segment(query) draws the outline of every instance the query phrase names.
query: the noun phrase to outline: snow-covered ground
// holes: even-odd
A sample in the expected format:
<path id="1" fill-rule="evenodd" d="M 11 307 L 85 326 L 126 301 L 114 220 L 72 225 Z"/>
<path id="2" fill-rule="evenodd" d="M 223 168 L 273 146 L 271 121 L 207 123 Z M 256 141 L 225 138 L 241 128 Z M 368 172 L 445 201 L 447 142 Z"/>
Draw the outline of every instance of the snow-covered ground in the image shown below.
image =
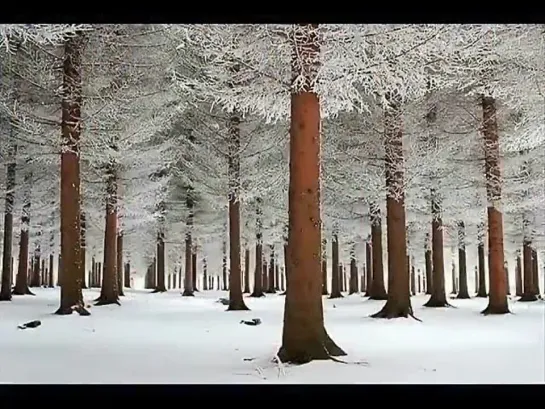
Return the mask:
<path id="1" fill-rule="evenodd" d="M 458 308 L 440 309 L 422 308 L 427 296 L 413 297 L 413 306 L 422 323 L 411 319 L 379 320 L 366 318 L 378 310 L 384 302 L 369 301 L 357 295 L 324 302 L 326 326 L 333 339 L 348 352 L 347 363 L 315 362 L 297 367 L 276 364 L 271 361 L 280 344 L 284 298 L 278 294 L 259 299 L 246 298 L 250 312 L 226 312 L 224 306 L 215 301 L 226 292 L 199 292 L 195 298 L 181 297 L 177 291 L 161 294 L 149 294 L 143 291 L 127 291 L 121 306 L 92 307 L 90 317 L 52 315 L 58 304 L 58 290 L 36 289 L 37 297 L 17 296 L 12 303 L 0 302 L 0 383 L 250 383 L 263 382 L 286 383 L 545 383 L 545 303 L 511 303 L 512 315 L 483 317 L 479 314 L 488 300 L 450 300 Z M 17 325 L 36 319 L 42 320 L 42 325 L 35 329 L 19 330 Z M 255 318 L 263 320 L 260 326 L 242 325 L 239 320 Z M 98 295 L 97 290 L 87 290 L 84 297 L 89 301 Z"/>

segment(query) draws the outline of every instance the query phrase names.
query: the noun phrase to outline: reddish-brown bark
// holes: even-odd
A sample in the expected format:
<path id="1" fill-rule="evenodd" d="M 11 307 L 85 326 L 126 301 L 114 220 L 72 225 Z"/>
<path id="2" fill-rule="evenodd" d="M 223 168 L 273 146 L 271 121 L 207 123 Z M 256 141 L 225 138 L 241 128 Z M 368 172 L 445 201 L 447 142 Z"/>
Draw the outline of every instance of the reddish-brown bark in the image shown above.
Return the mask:
<path id="1" fill-rule="evenodd" d="M 264 297 L 263 288 L 263 283 L 262 281 L 263 275 L 262 273 L 263 269 L 262 260 L 263 262 L 262 239 L 262 231 L 261 208 L 261 203 L 259 199 L 257 203 L 256 220 L 256 246 L 255 257 L 254 280 L 253 291 L 251 297 Z"/>
<path id="2" fill-rule="evenodd" d="M 377 203 L 371 203 L 370 208 L 371 234 L 372 266 L 372 280 L 369 300 L 370 299 L 377 300 L 386 300 L 388 296 L 386 291 L 384 279 L 383 259 L 382 236 L 382 226 L 380 209 Z M 389 273 L 388 277 L 389 285 L 393 275 Z"/>
<path id="3" fill-rule="evenodd" d="M 30 196 L 31 192 L 30 187 L 32 176 L 32 172 L 27 172 L 24 178 L 23 187 L 25 190 L 23 194 L 23 206 L 21 220 L 21 227 L 19 249 L 19 255 L 18 270 L 15 282 L 15 287 L 13 291 L 13 295 L 34 295 L 29 288 L 27 279 L 28 275 L 27 268 L 29 260 L 29 236 L 30 214 L 31 200 Z"/>
<path id="4" fill-rule="evenodd" d="M 388 266 L 388 273 L 392 278 L 391 286 L 388 290 L 387 302 L 382 310 L 371 316 L 375 318 L 392 318 L 413 316 L 409 287 L 409 277 L 406 264 L 407 257 L 406 222 L 404 202 L 405 198 L 404 189 L 404 172 L 402 134 L 401 101 L 396 97 L 387 94 L 389 105 L 385 110 L 385 132 L 384 139 L 387 197 L 386 210 L 387 232 Z M 375 264 L 375 257 L 372 262 Z"/>
<path id="5" fill-rule="evenodd" d="M 104 247 L 103 254 L 103 270 L 101 292 L 99 297 L 96 301 L 96 306 L 115 304 L 119 305 L 117 270 L 117 242 L 118 220 L 117 183 L 117 176 L 114 167 L 109 165 L 107 169 L 105 219 Z"/>
<path id="6" fill-rule="evenodd" d="M 293 57 L 295 62 L 300 55 L 304 65 L 300 68 L 294 63 L 294 76 L 303 75 L 304 84 L 303 90 L 291 93 L 290 155 L 289 198 L 288 202 L 289 214 L 287 289 L 285 301 L 282 344 L 277 355 L 281 361 L 299 364 L 305 363 L 318 359 L 325 359 L 346 354 L 332 340 L 325 331 L 322 302 L 321 249 L 320 176 L 320 104 L 318 96 L 311 88 L 314 64 L 318 62 L 319 50 L 316 25 L 304 25 L 293 37 Z"/>
<path id="7" fill-rule="evenodd" d="M 525 302 L 532 302 L 538 300 L 534 283 L 534 272 L 532 244 L 529 237 L 525 237 L 523 241 L 523 292 L 521 297 L 518 301 Z"/>
<path id="8" fill-rule="evenodd" d="M 339 247 L 338 238 L 337 234 L 333 234 L 332 241 L 332 269 L 331 273 L 332 277 L 331 284 L 331 292 L 330 299 L 338 298 L 342 298 L 341 289 L 341 274 L 339 266 Z"/>
<path id="9" fill-rule="evenodd" d="M 465 235 L 465 224 L 461 220 L 458 224 L 458 257 L 459 279 L 459 291 L 457 297 L 459 299 L 469 299 L 470 297 L 468 289 L 467 264 L 466 258 Z"/>
<path id="10" fill-rule="evenodd" d="M 245 252 L 244 263 L 245 261 L 244 276 L 244 286 L 243 293 L 245 294 L 249 294 L 250 292 L 250 249 L 246 246 Z"/>
<path id="11" fill-rule="evenodd" d="M 507 284 L 504 269 L 503 216 L 499 208 L 501 199 L 501 179 L 498 128 L 496 114 L 496 104 L 494 98 L 483 96 L 481 101 L 483 112 L 483 128 L 485 159 L 486 190 L 487 194 L 488 244 L 489 295 L 489 303 L 482 314 L 504 314 L 509 312 L 507 297 Z"/>
<path id="12" fill-rule="evenodd" d="M 82 314 L 89 314 L 84 308 L 82 289 L 80 226 L 80 166 L 79 143 L 81 128 L 82 83 L 81 79 L 82 63 L 81 59 L 84 41 L 81 32 L 65 39 L 64 48 L 62 112 L 62 141 L 60 187 L 60 211 L 61 227 L 60 242 L 61 252 L 60 257 L 62 261 L 59 271 L 59 280 L 61 288 L 60 306 L 56 314 L 70 314 L 75 310 Z"/>

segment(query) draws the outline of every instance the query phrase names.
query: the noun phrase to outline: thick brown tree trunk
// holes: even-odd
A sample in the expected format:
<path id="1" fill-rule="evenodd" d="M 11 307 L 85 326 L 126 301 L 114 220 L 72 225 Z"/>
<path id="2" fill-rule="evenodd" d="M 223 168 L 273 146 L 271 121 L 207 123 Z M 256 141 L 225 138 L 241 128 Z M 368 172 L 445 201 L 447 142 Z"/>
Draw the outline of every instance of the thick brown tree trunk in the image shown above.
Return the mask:
<path id="1" fill-rule="evenodd" d="M 425 244 L 425 268 L 426 290 L 425 292 L 427 295 L 431 295 L 433 290 L 433 271 L 432 256 L 432 252 L 430 244 L 430 240 L 429 233 L 426 233 Z"/>
<path id="2" fill-rule="evenodd" d="M 395 97 L 388 95 L 389 105 L 385 111 L 385 129 L 384 142 L 385 148 L 386 186 L 388 191 L 386 207 L 388 263 L 388 274 L 392 276 L 392 286 L 388 290 L 387 302 L 382 310 L 372 316 L 376 318 L 392 318 L 414 316 L 410 300 L 409 279 L 407 268 L 407 250 L 404 184 L 404 163 L 402 139 L 402 122 L 400 101 Z"/>
<path id="3" fill-rule="evenodd" d="M 537 295 L 535 290 L 534 279 L 532 253 L 532 243 L 530 238 L 527 235 L 523 240 L 523 293 L 519 301 L 526 302 L 538 301 Z"/>
<path id="4" fill-rule="evenodd" d="M 156 293 L 162 292 L 166 292 L 167 290 L 165 283 L 165 277 L 166 273 L 165 268 L 165 251 L 164 236 L 164 232 L 160 230 L 157 234 L 156 243 L 156 248 L 157 270 L 157 283 L 156 287 L 153 292 Z"/>
<path id="5" fill-rule="evenodd" d="M 365 253 L 366 261 L 365 265 L 366 277 L 366 289 L 365 296 L 371 296 L 371 294 L 373 279 L 372 255 L 371 236 L 366 240 L 365 247 Z"/>
<path id="6" fill-rule="evenodd" d="M 488 232 L 488 259 L 489 281 L 489 303 L 482 314 L 504 314 L 509 313 L 504 269 L 503 216 L 500 210 L 501 194 L 501 179 L 498 128 L 496 114 L 496 104 L 494 98 L 482 95 L 483 127 L 485 158 L 485 165 L 487 200 Z"/>
<path id="7" fill-rule="evenodd" d="M 250 249 L 246 246 L 245 252 L 245 256 L 244 261 L 245 259 L 244 280 L 244 288 L 243 293 L 245 294 L 249 294 L 250 292 Z"/>
<path id="8" fill-rule="evenodd" d="M 485 262 L 484 241 L 484 224 L 480 223 L 478 226 L 478 234 L 477 238 L 478 242 L 478 289 L 476 297 L 484 298 L 488 296 L 486 289 L 486 266 Z"/>
<path id="9" fill-rule="evenodd" d="M 29 251 L 29 229 L 30 225 L 31 187 L 32 173 L 28 171 L 25 175 L 23 185 L 23 205 L 21 221 L 21 228 L 19 250 L 19 255 L 18 270 L 15 282 L 15 287 L 13 291 L 13 295 L 34 295 L 29 288 L 27 279 L 29 275 L 27 271 Z"/>
<path id="10" fill-rule="evenodd" d="M 443 226 L 441 216 L 441 205 L 434 189 L 433 188 L 431 193 L 432 225 L 432 251 L 433 273 L 433 290 L 430 298 L 427 303 L 424 304 L 425 307 L 445 307 L 449 306 L 446 298 L 444 265 Z"/>
<path id="11" fill-rule="evenodd" d="M 117 266 L 118 289 L 119 296 L 124 296 L 123 288 L 124 284 L 125 272 L 123 268 L 124 265 L 123 260 L 123 234 L 121 230 L 117 234 L 117 254 L 116 258 Z"/>
<path id="12" fill-rule="evenodd" d="M 197 257 L 197 251 L 198 251 L 196 246 L 193 246 L 192 257 L 192 264 L 193 284 L 193 288 L 195 292 L 199 292 L 199 290 L 197 286 L 198 284 L 198 278 Z"/>
<path id="13" fill-rule="evenodd" d="M 511 295 L 510 286 L 509 271 L 507 262 L 505 262 L 504 266 L 504 270 L 506 282 L 506 293 L 508 296 Z"/>
<path id="14" fill-rule="evenodd" d="M 538 257 L 537 252 L 535 248 L 532 248 L 533 278 L 534 291 L 538 299 L 541 299 L 539 283 L 538 259 Z"/>
<path id="15" fill-rule="evenodd" d="M 41 274 L 40 270 L 41 262 L 41 245 L 40 247 L 41 232 L 38 233 L 36 240 L 33 259 L 32 264 L 32 271 L 30 287 L 41 287 Z"/>
<path id="16" fill-rule="evenodd" d="M 288 245 L 288 227 L 286 226 L 283 246 L 284 266 L 282 269 L 284 273 L 282 277 L 287 277 L 287 271 L 288 267 L 287 263 Z M 286 288 L 282 290 L 283 292 L 279 295 L 285 295 Z M 284 282 L 283 286 L 285 287 L 285 284 Z M 326 277 L 327 275 L 327 270 L 326 272 Z M 323 265 L 322 263 L 322 267 L 323 269 Z M 323 284 L 322 282 L 322 286 L 323 288 Z M 322 274 L 323 276 L 323 271 Z"/>
<path id="17" fill-rule="evenodd" d="M 263 286 L 264 288 L 268 288 L 268 268 L 267 263 L 263 258 L 262 260 L 262 280 Z"/>
<path id="18" fill-rule="evenodd" d="M 48 287 L 50 288 L 54 288 L 54 281 L 53 277 L 54 269 L 54 256 L 55 255 L 51 254 L 49 256 L 49 264 L 48 275 L 49 273 L 48 282 Z"/>
<path id="19" fill-rule="evenodd" d="M 128 262 L 124 264 L 124 283 L 126 288 L 130 288 L 132 287 L 131 282 L 130 271 L 131 267 L 129 262 Z"/>
<path id="20" fill-rule="evenodd" d="M 82 210 L 80 214 L 80 234 L 81 234 L 80 238 L 81 244 L 81 261 L 82 283 L 82 289 L 87 289 L 86 270 L 86 219 L 85 212 Z"/>
<path id="21" fill-rule="evenodd" d="M 322 239 L 321 250 L 321 262 L 322 284 L 322 295 L 329 295 L 327 281 L 327 241 L 326 239 Z"/>
<path id="22" fill-rule="evenodd" d="M 520 250 L 517 250 L 516 262 L 515 273 L 515 288 L 516 294 L 514 294 L 518 297 L 522 296 L 522 282 L 521 259 Z"/>
<path id="23" fill-rule="evenodd" d="M 118 220 L 117 185 L 117 179 L 115 170 L 111 164 L 107 167 L 105 222 L 103 266 L 101 292 L 99 297 L 96 301 L 96 306 L 115 304 L 120 305 L 118 293 L 117 264 L 117 242 Z"/>
<path id="24" fill-rule="evenodd" d="M 280 282 L 279 273 L 279 262 L 275 263 L 275 289 L 276 291 L 280 291 L 279 282 Z"/>
<path id="25" fill-rule="evenodd" d="M 302 73 L 304 82 L 303 89 L 291 94 L 290 156 L 289 196 L 289 213 L 287 288 L 285 302 L 282 341 L 278 356 L 281 361 L 299 364 L 305 363 L 318 359 L 327 359 L 333 356 L 346 355 L 334 342 L 325 331 L 322 301 L 321 252 L 320 174 L 320 104 L 318 96 L 311 88 L 314 73 L 314 67 L 319 58 L 319 49 L 316 25 L 304 25 L 299 27 L 293 37 L 293 77 L 299 77 Z"/>
<path id="26" fill-rule="evenodd" d="M 192 194 L 193 190 L 189 187 L 186 191 L 186 205 L 188 213 L 186 222 L 185 249 L 185 260 L 184 283 L 184 289 L 181 296 L 194 296 L 194 289 L 192 265 L 192 240 L 193 218 L 194 203 Z"/>
<path id="27" fill-rule="evenodd" d="M 372 280 L 369 300 L 387 300 L 388 296 L 386 290 L 384 280 L 383 258 L 382 239 L 382 227 L 380 209 L 377 203 L 371 203 L 370 208 L 371 234 L 371 240 L 372 260 L 371 264 L 372 268 Z M 389 270 L 389 282 L 393 276 Z"/>
<path id="28" fill-rule="evenodd" d="M 274 294 L 276 293 L 275 286 L 276 288 L 275 281 L 275 277 L 274 273 L 275 269 L 275 259 L 274 244 L 270 244 L 272 245 L 269 245 L 270 252 L 270 256 L 268 268 L 268 287 L 266 291 L 266 293 L 270 294 Z"/>
<path id="29" fill-rule="evenodd" d="M 280 291 L 285 291 L 285 269 L 283 266 L 280 270 Z"/>
<path id="30" fill-rule="evenodd" d="M 240 179 L 240 152 L 241 148 L 240 137 L 240 117 L 236 114 L 231 114 L 229 130 L 230 134 L 228 162 L 229 178 L 229 260 L 229 305 L 227 311 L 249 310 L 244 302 L 241 282 L 242 278 L 240 256 L 241 258 L 240 249 L 241 245 L 240 240 L 240 203 L 239 199 Z M 274 280 L 274 269 L 272 269 L 271 280 Z M 274 283 L 270 283 L 269 289 L 274 289 Z"/>
<path id="31" fill-rule="evenodd" d="M 356 256 L 356 245 L 352 244 L 350 251 L 350 266 L 349 291 L 349 295 L 351 294 L 358 293 L 358 274 Z"/>
<path id="32" fill-rule="evenodd" d="M 332 269 L 331 276 L 332 274 L 331 292 L 330 299 L 341 298 L 344 296 L 341 293 L 341 273 L 339 267 L 339 247 L 338 238 L 337 234 L 333 234 L 332 241 Z"/>
<path id="33" fill-rule="evenodd" d="M 467 264 L 466 256 L 465 237 L 465 226 L 464 222 L 460 221 L 458 223 L 458 258 L 459 280 L 459 291 L 456 299 L 469 299 L 470 297 L 468 289 Z"/>
<path id="34" fill-rule="evenodd" d="M 60 306 L 56 314 L 71 314 L 73 310 L 86 315 L 90 314 L 84 308 L 82 289 L 80 226 L 80 168 L 79 141 L 81 129 L 82 81 L 81 77 L 82 65 L 81 58 L 84 40 L 81 32 L 65 39 L 64 48 L 63 76 L 62 119 L 62 148 L 61 152 L 60 201 L 61 236 L 60 240 L 62 267 L 59 271 L 59 280 L 61 288 Z"/>

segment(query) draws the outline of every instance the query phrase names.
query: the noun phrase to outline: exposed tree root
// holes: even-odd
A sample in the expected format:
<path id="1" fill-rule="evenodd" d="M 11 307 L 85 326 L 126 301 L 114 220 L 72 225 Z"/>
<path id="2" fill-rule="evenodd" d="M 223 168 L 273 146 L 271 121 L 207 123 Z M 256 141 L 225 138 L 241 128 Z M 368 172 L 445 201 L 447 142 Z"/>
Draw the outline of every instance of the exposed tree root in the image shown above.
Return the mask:
<path id="1" fill-rule="evenodd" d="M 498 307 L 491 307 L 489 304 L 481 313 L 481 314 L 486 315 L 493 315 L 512 314 L 509 310 L 508 306 Z"/>
<path id="2" fill-rule="evenodd" d="M 182 294 L 181 295 L 185 297 L 190 296 L 190 297 L 194 297 L 194 292 L 191 290 L 186 290 L 188 289 L 184 290 Z"/>
<path id="3" fill-rule="evenodd" d="M 516 301 L 521 302 L 531 302 L 538 301 L 538 299 L 537 295 L 529 293 L 525 293 L 527 294 L 524 294 Z"/>
<path id="4" fill-rule="evenodd" d="M 245 304 L 243 300 L 235 301 L 233 300 L 232 302 L 230 299 L 229 305 L 226 311 L 248 311 L 250 310 Z"/>
<path id="5" fill-rule="evenodd" d="M 35 294 L 30 291 L 29 287 L 26 287 L 26 289 L 24 291 L 20 292 L 13 288 L 12 295 L 28 295 L 35 296 Z"/>
<path id="6" fill-rule="evenodd" d="M 165 288 L 163 289 L 158 288 L 154 289 L 151 293 L 153 294 L 154 293 L 160 293 L 167 292 L 167 289 Z"/>
<path id="7" fill-rule="evenodd" d="M 452 307 L 452 305 L 448 303 L 448 301 L 435 298 L 433 296 L 422 306 L 430 308 L 443 308 Z"/>
<path id="8" fill-rule="evenodd" d="M 94 305 L 97 306 L 111 305 L 115 304 L 119 306 L 121 306 L 120 301 L 118 300 L 107 299 L 101 298 L 99 296 L 99 298 Z"/>
<path id="9" fill-rule="evenodd" d="M 53 314 L 58 315 L 71 315 L 74 311 L 78 313 L 81 316 L 89 316 L 91 315 L 89 311 L 82 306 L 80 305 L 72 305 L 74 306 L 66 307 L 61 307 Z"/>
<path id="10" fill-rule="evenodd" d="M 423 321 L 415 316 L 411 307 L 390 308 L 387 302 L 386 305 L 378 312 L 369 316 L 372 318 L 394 319 L 397 318 L 406 318 L 410 317 L 420 322 Z"/>
<path id="11" fill-rule="evenodd" d="M 276 357 L 283 363 L 288 363 L 296 365 L 300 365 L 308 363 L 314 360 L 335 360 L 334 357 L 345 356 L 346 352 L 344 351 L 332 340 L 324 329 L 324 339 L 321 341 L 317 340 L 310 345 L 306 345 L 306 347 L 295 351 L 289 351 L 282 345 Z"/>

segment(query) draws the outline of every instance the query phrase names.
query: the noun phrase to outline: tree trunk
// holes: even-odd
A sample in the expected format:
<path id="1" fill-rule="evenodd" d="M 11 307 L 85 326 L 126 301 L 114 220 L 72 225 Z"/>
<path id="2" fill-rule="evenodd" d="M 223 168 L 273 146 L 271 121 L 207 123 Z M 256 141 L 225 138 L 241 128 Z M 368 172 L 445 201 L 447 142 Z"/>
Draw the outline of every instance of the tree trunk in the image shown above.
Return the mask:
<path id="1" fill-rule="evenodd" d="M 55 255 L 51 254 L 49 256 L 49 267 L 48 274 L 49 272 L 48 283 L 48 287 L 50 288 L 54 288 L 54 281 L 53 277 L 54 267 L 54 256 Z"/>
<path id="2" fill-rule="evenodd" d="M 321 263 L 322 285 L 322 295 L 329 295 L 327 281 L 327 241 L 326 239 L 322 239 L 321 250 Z"/>
<path id="3" fill-rule="evenodd" d="M 330 299 L 341 298 L 344 296 L 341 293 L 341 279 L 339 265 L 339 247 L 338 238 L 337 234 L 333 234 L 332 241 L 332 274 L 331 292 Z"/>
<path id="4" fill-rule="evenodd" d="M 362 273 L 360 279 L 360 292 L 365 295 L 366 291 L 366 279 L 367 275 L 366 271 L 366 267 L 363 263 L 362 266 Z"/>
<path id="5" fill-rule="evenodd" d="M 118 294 L 117 263 L 117 242 L 118 220 L 117 185 L 117 178 L 115 170 L 112 165 L 108 165 L 107 172 L 107 179 L 106 194 L 104 248 L 102 280 L 101 293 L 95 304 L 97 306 L 115 304 L 120 305 Z"/>
<path id="6" fill-rule="evenodd" d="M 283 266 L 280 271 L 280 291 L 284 292 L 285 290 L 285 269 Z"/>
<path id="7" fill-rule="evenodd" d="M 456 299 L 469 299 L 470 297 L 468 290 L 467 264 L 466 259 L 465 234 L 465 226 L 464 222 L 460 221 L 458 223 L 458 258 L 459 280 L 459 291 Z"/>
<path id="8" fill-rule="evenodd" d="M 75 310 L 84 315 L 90 314 L 84 309 L 82 289 L 81 241 L 80 208 L 81 199 L 80 194 L 80 167 L 79 142 L 81 127 L 82 83 L 81 79 L 82 63 L 81 57 L 84 39 L 82 33 L 66 38 L 64 45 L 63 78 L 62 119 L 62 148 L 61 152 L 60 201 L 61 235 L 60 241 L 62 268 L 59 272 L 61 291 L 60 306 L 56 313 L 61 315 L 70 314 Z"/>
<path id="9" fill-rule="evenodd" d="M 478 245 L 478 289 L 476 297 L 484 298 L 488 296 L 486 289 L 486 284 L 485 275 L 486 273 L 485 266 L 484 243 L 485 242 L 479 242 Z"/>
<path id="10" fill-rule="evenodd" d="M 197 286 L 198 282 L 198 278 L 197 257 L 197 251 L 198 251 L 196 246 L 193 246 L 192 257 L 192 264 L 193 284 L 193 288 L 195 292 L 199 292 L 199 290 Z"/>
<path id="11" fill-rule="evenodd" d="M 482 95 L 483 127 L 485 158 L 486 190 L 487 194 L 488 237 L 488 259 L 489 281 L 489 303 L 482 314 L 502 314 L 509 313 L 504 269 L 503 216 L 500 210 L 501 194 L 501 180 L 499 142 L 495 102 L 494 98 Z"/>
<path id="12" fill-rule="evenodd" d="M 417 293 L 420 294 L 422 293 L 422 278 L 421 271 L 419 268 L 417 271 Z"/>
<path id="13" fill-rule="evenodd" d="M 414 263 L 414 259 L 413 261 L 410 265 L 410 287 L 411 295 L 416 295 L 416 275 Z"/>
<path id="14" fill-rule="evenodd" d="M 5 205 L 4 216 L 3 254 L 2 271 L 0 295 L 0 301 L 11 301 L 12 297 L 12 265 L 11 261 L 12 257 L 13 237 L 13 218 L 14 196 L 14 192 L 16 185 L 16 158 L 17 146 L 14 141 L 10 141 L 11 145 L 7 148 L 10 150 L 7 162 L 6 169 Z M 13 131 L 10 126 L 10 136 L 12 137 Z"/>
<path id="15" fill-rule="evenodd" d="M 157 234 L 156 243 L 156 249 L 157 271 L 157 280 L 156 287 L 153 293 L 166 292 L 167 290 L 165 283 L 165 277 L 166 273 L 165 268 L 165 254 L 164 233 L 161 229 Z"/>
<path id="16" fill-rule="evenodd" d="M 372 294 L 371 292 L 372 288 L 373 278 L 372 255 L 371 239 L 370 237 L 366 240 L 365 247 L 365 253 L 366 261 L 365 265 L 366 277 L 366 289 L 365 296 L 371 296 Z"/>
<path id="17" fill-rule="evenodd" d="M 505 262 L 504 266 L 504 270 L 506 282 L 506 293 L 508 296 L 511 295 L 510 286 L 509 281 L 510 283 L 509 276 L 509 272 L 507 262 Z"/>
<path id="18" fill-rule="evenodd" d="M 81 209 L 80 218 L 80 229 L 81 253 L 81 263 L 82 281 L 81 285 L 82 289 L 87 289 L 86 276 L 86 217 L 85 212 Z"/>
<path id="19" fill-rule="evenodd" d="M 426 294 L 431 296 L 433 289 L 433 272 L 432 255 L 432 251 L 430 245 L 430 240 L 429 233 L 426 233 L 425 244 L 425 264 L 426 286 Z"/>
<path id="20" fill-rule="evenodd" d="M 451 286 L 452 286 L 451 294 L 455 295 L 456 293 L 457 295 L 457 283 L 456 270 L 454 262 L 454 260 L 451 265 L 451 278 L 452 282 Z"/>
<path id="21" fill-rule="evenodd" d="M 538 257 L 537 252 L 535 248 L 532 248 L 532 259 L 533 267 L 532 272 L 533 270 L 533 279 L 534 291 L 538 299 L 541 299 L 539 283 L 538 259 Z"/>
<path id="22" fill-rule="evenodd" d="M 268 287 L 266 293 L 273 294 L 277 293 L 276 292 L 275 287 L 276 287 L 275 282 L 275 278 L 274 274 L 275 268 L 275 261 L 274 244 L 270 244 L 272 245 L 269 245 L 270 251 L 270 260 L 268 268 L 269 268 L 268 279 Z"/>
<path id="23" fill-rule="evenodd" d="M 41 263 L 41 245 L 40 247 L 41 232 L 38 232 L 35 245 L 33 261 L 32 272 L 30 287 L 41 287 L 41 273 L 40 269 Z"/>
<path id="24" fill-rule="evenodd" d="M 227 311 L 250 310 L 245 304 L 243 298 L 241 281 L 242 279 L 240 257 L 241 257 L 240 250 L 241 245 L 240 240 L 240 203 L 239 199 L 240 177 L 240 152 L 241 148 L 240 137 L 240 119 L 238 114 L 231 114 L 229 130 L 230 134 L 228 162 L 229 178 L 229 263 L 229 305 Z M 274 276 L 274 270 L 272 270 L 272 280 Z M 274 286 L 269 287 L 274 290 Z"/>
<path id="25" fill-rule="evenodd" d="M 263 267 L 262 262 L 263 258 L 262 243 L 262 222 L 261 203 L 261 199 L 258 198 L 256 202 L 256 236 L 255 257 L 254 280 L 253 291 L 250 297 L 264 297 L 263 289 L 262 274 Z"/>
<path id="26" fill-rule="evenodd" d="M 28 171 L 25 175 L 23 185 L 23 204 L 21 222 L 21 228 L 19 250 L 19 254 L 18 271 L 16 276 L 15 285 L 13 292 L 14 295 L 34 295 L 29 288 L 27 279 L 28 277 L 27 267 L 29 262 L 28 258 L 29 254 L 29 235 L 30 219 L 31 197 L 31 187 L 32 173 Z"/>
<path id="27" fill-rule="evenodd" d="M 535 291 L 533 268 L 532 251 L 532 244 L 529 237 L 527 235 L 523 241 L 523 293 L 519 301 L 528 302 L 537 301 L 537 295 Z"/>
<path id="28" fill-rule="evenodd" d="M 299 35 L 293 35 L 293 78 L 302 74 L 305 83 L 302 90 L 291 94 L 290 154 L 289 197 L 289 217 L 287 287 L 285 302 L 282 344 L 277 355 L 281 361 L 299 364 L 305 363 L 318 359 L 327 359 L 333 356 L 346 355 L 334 342 L 325 331 L 322 302 L 321 251 L 320 174 L 320 102 L 317 94 L 311 90 L 314 72 L 314 64 L 318 62 L 319 50 L 316 25 L 304 25 L 298 27 Z M 294 62 L 302 55 L 302 68 Z"/>
<path id="29" fill-rule="evenodd" d="M 262 280 L 263 286 L 264 288 L 268 288 L 268 269 L 267 264 L 265 260 L 262 260 Z"/>
<path id="30" fill-rule="evenodd" d="M 184 283 L 184 291 L 182 292 L 182 296 L 194 296 L 194 289 L 192 265 L 192 240 L 193 218 L 194 203 L 192 195 L 193 191 L 190 187 L 186 189 L 186 205 L 188 212 L 186 223 L 186 227 L 187 229 L 185 237 L 185 260 Z"/>
<path id="31" fill-rule="evenodd" d="M 250 249 L 246 246 L 245 253 L 245 259 L 244 280 L 244 288 L 243 293 L 245 294 L 249 294 L 250 292 Z"/>
<path id="32" fill-rule="evenodd" d="M 522 296 L 522 280 L 521 261 L 520 250 L 517 250 L 516 265 L 515 271 L 516 289 L 516 296 L 518 297 Z"/>
<path id="33" fill-rule="evenodd" d="M 223 292 L 228 290 L 227 282 L 228 284 L 227 267 L 227 245 L 225 241 L 223 243 L 223 248 L 222 269 L 222 288 Z"/>
<path id="34" fill-rule="evenodd" d="M 385 288 L 383 262 L 382 235 L 382 229 L 380 209 L 377 203 L 372 203 L 370 207 L 371 229 L 371 240 L 372 260 L 371 264 L 372 268 L 372 280 L 369 300 L 387 300 L 388 296 Z M 389 272 L 389 285 L 393 275 Z"/>
<path id="35" fill-rule="evenodd" d="M 275 263 L 275 274 L 274 272 L 275 278 L 275 289 L 276 291 L 280 291 L 279 282 L 280 281 L 279 274 L 279 267 L 278 263 L 279 262 Z"/>
<path id="36" fill-rule="evenodd" d="M 205 291 L 209 289 L 208 284 L 208 278 L 207 267 L 207 263 L 206 258 L 203 258 L 203 290 L 205 290 Z"/>
<path id="37" fill-rule="evenodd" d="M 130 263 L 128 262 L 124 264 L 124 283 L 126 288 L 130 288 L 132 287 L 130 277 Z"/>
<path id="38" fill-rule="evenodd" d="M 119 296 L 124 296 L 124 292 L 123 289 L 125 272 L 123 268 L 123 234 L 120 230 L 117 235 L 117 254 L 116 258 L 117 266 L 118 289 Z"/>
<path id="39" fill-rule="evenodd" d="M 431 206 L 432 210 L 432 246 L 433 278 L 433 290 L 430 299 L 423 306 L 430 307 L 445 307 L 449 306 L 446 299 L 444 264 L 443 241 L 443 228 L 441 216 L 441 205 L 434 188 L 432 190 L 431 194 L 432 200 Z"/>
<path id="40" fill-rule="evenodd" d="M 392 318 L 413 316 L 410 298 L 409 279 L 407 268 L 407 249 L 404 183 L 404 162 L 402 140 L 402 122 L 400 101 L 387 94 L 389 105 L 385 112 L 385 133 L 384 137 L 387 197 L 386 207 L 387 211 L 388 274 L 392 276 L 392 284 L 388 291 L 387 301 L 382 310 L 372 316 L 378 318 Z"/>
<path id="41" fill-rule="evenodd" d="M 358 273 L 356 261 L 356 245 L 352 244 L 350 252 L 350 267 L 349 290 L 349 295 L 351 294 L 358 293 Z"/>

